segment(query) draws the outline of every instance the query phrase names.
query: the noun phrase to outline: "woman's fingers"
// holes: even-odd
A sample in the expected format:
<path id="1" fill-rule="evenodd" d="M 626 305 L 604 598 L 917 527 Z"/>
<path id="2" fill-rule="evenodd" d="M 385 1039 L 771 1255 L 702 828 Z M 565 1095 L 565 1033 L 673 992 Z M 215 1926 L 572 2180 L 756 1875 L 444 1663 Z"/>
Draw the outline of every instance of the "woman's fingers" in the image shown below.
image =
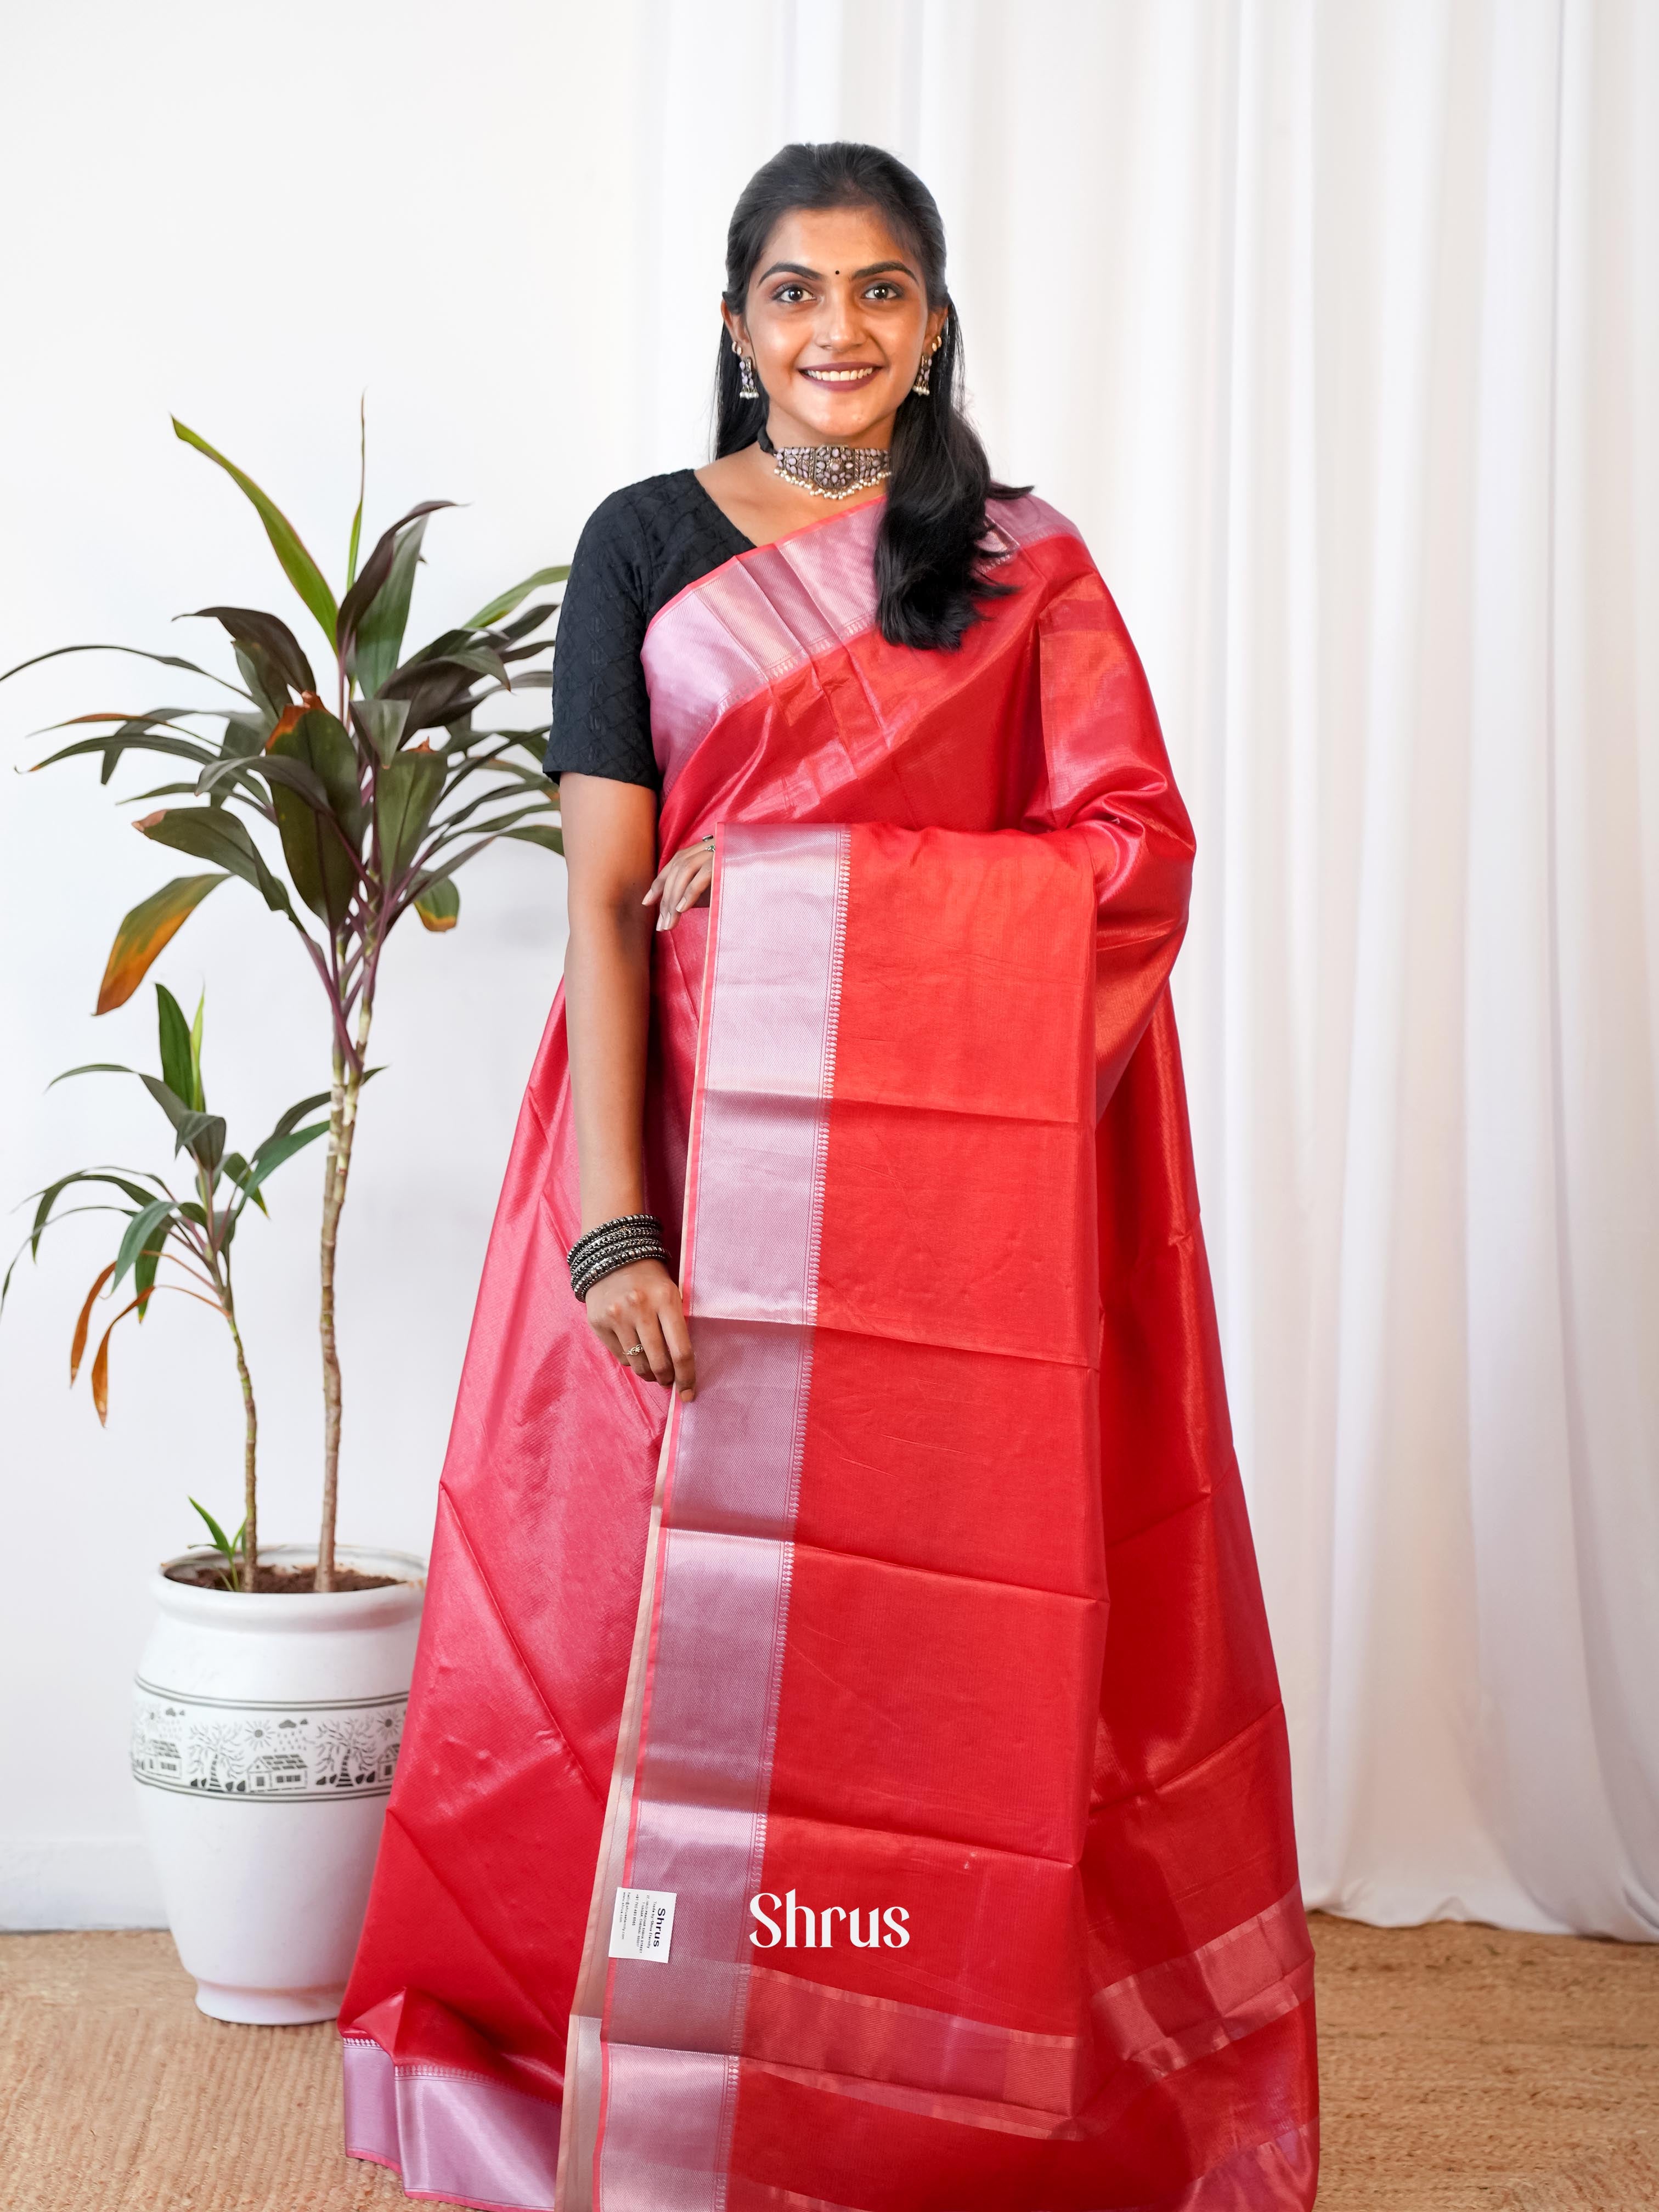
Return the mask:
<path id="1" fill-rule="evenodd" d="M 706 899 L 713 882 L 713 848 L 705 841 L 678 851 L 659 871 L 643 897 L 642 903 L 659 906 L 657 928 L 671 930 L 680 914 Z"/>
<path id="2" fill-rule="evenodd" d="M 705 854 L 698 857 L 688 868 L 674 867 L 665 884 L 659 909 L 657 927 L 672 930 L 682 913 L 708 899 L 713 875 L 712 859 Z"/>
<path id="3" fill-rule="evenodd" d="M 697 903 L 708 894 L 712 884 L 713 872 L 713 854 L 705 851 L 697 860 L 690 871 L 678 900 L 679 910 L 683 911 Z"/>
<path id="4" fill-rule="evenodd" d="M 672 1363 L 667 1353 L 657 1315 L 654 1310 L 648 1308 L 638 1316 L 639 1342 L 645 1354 L 643 1365 L 637 1360 L 634 1363 L 636 1372 L 647 1373 L 664 1388 L 672 1385 L 673 1372 Z"/>
<path id="5" fill-rule="evenodd" d="M 640 1316 L 650 1308 L 648 1287 L 653 1273 L 672 1289 L 672 1280 L 658 1261 L 641 1261 L 615 1271 L 604 1278 L 590 1290 L 586 1301 L 589 1323 L 607 1351 L 625 1360 L 639 1349 L 641 1341 L 639 1327 Z"/>
<path id="6" fill-rule="evenodd" d="M 586 1299 L 589 1322 L 603 1346 L 639 1376 L 678 1390 L 688 1399 L 694 1395 L 696 1378 L 689 1332 L 678 1287 L 662 1264 L 653 1260 L 617 1270 L 593 1287 Z"/>
<path id="7" fill-rule="evenodd" d="M 712 880 L 712 866 L 706 863 L 672 880 L 666 888 L 659 911 L 657 927 L 663 930 L 672 929 L 682 913 L 707 899 Z"/>
<path id="8" fill-rule="evenodd" d="M 673 1385 L 688 1402 L 696 1395 L 696 1370 L 689 1329 L 677 1288 L 659 1303 L 659 1318 L 666 1349 L 672 1360 Z"/>

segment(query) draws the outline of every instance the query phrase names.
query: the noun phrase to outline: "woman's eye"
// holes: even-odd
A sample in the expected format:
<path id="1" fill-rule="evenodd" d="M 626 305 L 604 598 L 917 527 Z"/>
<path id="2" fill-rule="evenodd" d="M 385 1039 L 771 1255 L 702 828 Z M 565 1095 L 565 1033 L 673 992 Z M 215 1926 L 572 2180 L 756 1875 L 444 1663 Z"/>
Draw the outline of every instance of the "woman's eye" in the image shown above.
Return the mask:
<path id="1" fill-rule="evenodd" d="M 866 297 L 885 301 L 900 300 L 903 295 L 899 288 L 893 284 L 883 283 L 870 286 Z"/>
<path id="2" fill-rule="evenodd" d="M 793 304 L 807 296 L 805 287 L 797 284 L 791 284 L 780 288 L 773 296 L 778 304 Z"/>

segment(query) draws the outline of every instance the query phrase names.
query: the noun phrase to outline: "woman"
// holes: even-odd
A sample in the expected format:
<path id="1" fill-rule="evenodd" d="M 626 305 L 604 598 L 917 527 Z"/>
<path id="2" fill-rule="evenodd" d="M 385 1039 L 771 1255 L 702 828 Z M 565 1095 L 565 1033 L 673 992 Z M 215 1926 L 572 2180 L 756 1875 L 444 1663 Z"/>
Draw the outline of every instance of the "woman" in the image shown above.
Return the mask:
<path id="1" fill-rule="evenodd" d="M 562 616 L 548 768 L 560 781 L 571 904 L 566 982 L 531 1081 L 485 1271 L 446 1472 L 410 1726 L 343 2024 L 350 2149 L 400 2167 L 406 2188 L 491 2206 L 582 2208 L 1304 2207 L 1313 2200 L 1316 2131 L 1310 1960 L 1296 1878 L 1282 1717 L 1228 1429 L 1167 980 L 1183 931 L 1192 842 L 1133 647 L 1075 532 L 1042 501 L 995 485 L 958 405 L 959 340 L 934 202 L 902 164 L 867 146 L 789 146 L 751 180 L 731 225 L 714 462 L 617 494 L 583 533 Z"/>

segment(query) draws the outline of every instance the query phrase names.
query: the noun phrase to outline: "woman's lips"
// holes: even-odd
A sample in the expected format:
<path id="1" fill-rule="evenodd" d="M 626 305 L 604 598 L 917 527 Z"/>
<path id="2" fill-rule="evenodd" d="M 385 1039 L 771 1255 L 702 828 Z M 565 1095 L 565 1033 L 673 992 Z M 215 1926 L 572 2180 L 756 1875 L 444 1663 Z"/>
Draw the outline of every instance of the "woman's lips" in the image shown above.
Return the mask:
<path id="1" fill-rule="evenodd" d="M 799 373 L 828 387 L 843 389 L 854 388 L 872 380 L 882 373 L 877 365 L 865 364 L 843 368 L 819 367 L 802 368 Z"/>

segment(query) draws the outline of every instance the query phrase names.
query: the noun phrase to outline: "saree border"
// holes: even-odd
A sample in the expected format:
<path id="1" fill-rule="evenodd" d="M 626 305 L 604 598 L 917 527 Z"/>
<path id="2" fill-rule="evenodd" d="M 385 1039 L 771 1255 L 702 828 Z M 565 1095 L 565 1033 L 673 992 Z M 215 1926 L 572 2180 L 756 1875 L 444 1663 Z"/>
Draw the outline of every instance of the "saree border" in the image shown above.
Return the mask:
<path id="1" fill-rule="evenodd" d="M 843 515 L 826 517 L 770 544 L 734 556 L 684 589 L 657 613 L 647 629 L 641 655 L 651 704 L 652 739 L 665 799 L 696 750 L 724 714 L 801 669 L 827 649 L 848 644 L 873 629 L 878 609 L 873 556 L 884 502 L 878 500 Z M 990 559 L 1005 559 L 1048 538 L 1079 536 L 1073 526 L 1045 501 L 1030 495 L 994 504 L 986 543 Z"/>
<path id="2" fill-rule="evenodd" d="M 349 2033 L 343 2038 L 344 2140 L 347 2156 L 383 2166 L 398 2176 L 405 2197 L 459 2201 L 504 2212 L 552 2212 L 560 2124 L 559 2106 L 468 2070 L 426 2063 L 398 2065 L 373 2038 Z"/>
<path id="3" fill-rule="evenodd" d="M 733 826 L 719 830 L 687 1180 L 684 1296 L 699 1330 L 699 1394 L 672 1407 L 659 1463 L 629 1678 L 568 2041 L 563 2128 L 556 2192 L 559 2212 L 632 2212 L 668 2203 L 719 2212 L 729 2155 L 750 1967 L 743 1942 L 746 1900 L 760 1881 L 793 1562 L 793 1541 L 816 1315 L 819 1230 L 839 1006 L 849 862 L 849 833 L 839 826 L 753 831 Z M 663 1963 L 606 1956 L 617 1887 L 672 1889 L 678 1897 L 672 1957 Z"/>

